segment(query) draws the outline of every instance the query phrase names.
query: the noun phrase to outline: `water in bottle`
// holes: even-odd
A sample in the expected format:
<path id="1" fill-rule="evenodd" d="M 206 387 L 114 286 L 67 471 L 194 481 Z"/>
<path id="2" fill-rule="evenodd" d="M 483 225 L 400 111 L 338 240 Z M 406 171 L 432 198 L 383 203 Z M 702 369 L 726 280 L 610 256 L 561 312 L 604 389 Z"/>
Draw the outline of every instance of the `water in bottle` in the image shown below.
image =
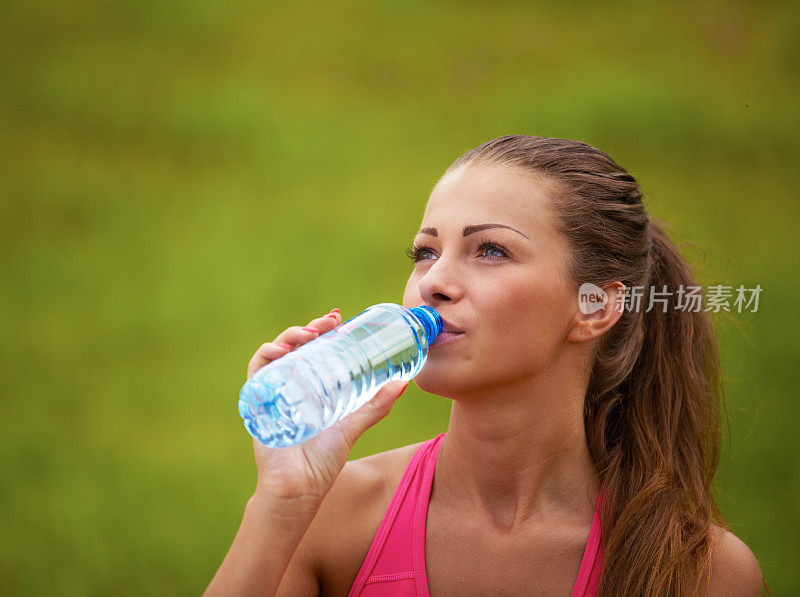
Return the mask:
<path id="1" fill-rule="evenodd" d="M 393 303 L 380 303 L 371 307 L 326 333 L 268 364 L 252 375 L 242 388 L 239 395 L 239 412 L 249 433 L 267 447 L 282 447 L 298 444 L 312 437 L 369 401 L 386 383 L 399 380 L 409 381 L 419 373 L 427 358 L 429 345 L 442 329 L 441 317 L 432 307 L 424 306 L 409 309 Z"/>

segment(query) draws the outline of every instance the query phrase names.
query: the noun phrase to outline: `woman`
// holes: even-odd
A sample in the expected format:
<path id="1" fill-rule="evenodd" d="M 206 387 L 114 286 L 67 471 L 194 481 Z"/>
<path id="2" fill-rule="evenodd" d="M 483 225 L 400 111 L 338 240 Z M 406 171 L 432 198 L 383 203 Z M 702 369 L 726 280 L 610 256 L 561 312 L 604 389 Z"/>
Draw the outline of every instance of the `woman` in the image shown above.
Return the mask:
<path id="1" fill-rule="evenodd" d="M 430 440 L 346 463 L 355 439 L 389 412 L 406 383 L 387 384 L 368 404 L 308 442 L 289 449 L 269 449 L 253 441 L 259 478 L 233 545 L 209 587 L 208 594 L 455 595 L 761 595 L 762 576 L 751 550 L 728 530 L 710 492 L 719 452 L 721 390 L 718 354 L 711 319 L 703 310 L 680 308 L 672 295 L 667 306 L 625 303 L 625 289 L 636 286 L 670 291 L 697 285 L 689 267 L 657 223 L 645 211 L 637 181 L 605 153 L 577 140 L 505 135 L 463 154 L 449 167 L 432 192 L 410 256 L 415 263 L 403 297 L 403 306 L 431 305 L 443 316 L 446 331 L 414 381 L 422 390 L 454 400 L 447 433 Z M 302 328 L 292 327 L 259 348 L 248 366 L 248 374 L 341 323 L 338 309 Z M 583 283 L 595 284 L 598 303 L 578 301 Z"/>

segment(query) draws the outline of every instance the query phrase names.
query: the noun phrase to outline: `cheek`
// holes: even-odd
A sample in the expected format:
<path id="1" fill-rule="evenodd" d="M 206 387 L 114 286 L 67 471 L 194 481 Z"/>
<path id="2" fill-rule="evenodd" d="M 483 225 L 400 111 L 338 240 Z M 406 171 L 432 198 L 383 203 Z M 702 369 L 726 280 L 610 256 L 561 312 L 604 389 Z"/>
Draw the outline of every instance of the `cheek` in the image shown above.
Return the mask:
<path id="1" fill-rule="evenodd" d="M 491 334 L 490 344 L 493 354 L 502 354 L 511 361 L 540 361 L 552 355 L 563 339 L 567 320 L 569 316 L 570 302 L 561 288 L 544 280 L 534 283 L 497 286 L 486 291 L 485 296 L 489 299 L 482 309 L 488 319 L 486 328 Z"/>

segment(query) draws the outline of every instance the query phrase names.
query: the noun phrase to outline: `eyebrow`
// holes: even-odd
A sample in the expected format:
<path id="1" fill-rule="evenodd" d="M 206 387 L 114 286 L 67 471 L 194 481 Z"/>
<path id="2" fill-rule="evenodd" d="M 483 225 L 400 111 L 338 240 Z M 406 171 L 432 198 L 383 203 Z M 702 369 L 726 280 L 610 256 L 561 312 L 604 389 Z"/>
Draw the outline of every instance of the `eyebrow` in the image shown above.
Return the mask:
<path id="1" fill-rule="evenodd" d="M 527 235 L 512 227 L 507 225 L 496 223 L 488 223 L 486 224 L 472 225 L 464 227 L 462 232 L 462 236 L 465 237 L 475 232 L 492 228 L 503 228 L 512 230 L 529 239 Z M 419 230 L 418 234 L 425 234 L 437 237 L 438 233 L 437 229 L 432 227 L 424 227 Z"/>

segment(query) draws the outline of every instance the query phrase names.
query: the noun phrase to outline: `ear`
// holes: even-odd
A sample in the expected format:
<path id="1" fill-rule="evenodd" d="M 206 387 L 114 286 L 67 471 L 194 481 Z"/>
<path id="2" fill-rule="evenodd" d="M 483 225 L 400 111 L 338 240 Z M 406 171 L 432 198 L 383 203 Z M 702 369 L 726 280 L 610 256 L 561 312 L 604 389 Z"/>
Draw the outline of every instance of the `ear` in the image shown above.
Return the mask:
<path id="1" fill-rule="evenodd" d="M 589 283 L 583 284 L 580 289 L 578 299 L 578 309 L 567 337 L 567 341 L 586 342 L 599 337 L 614 325 L 623 313 L 625 296 L 625 286 L 619 281 L 615 281 L 601 288 Z"/>

